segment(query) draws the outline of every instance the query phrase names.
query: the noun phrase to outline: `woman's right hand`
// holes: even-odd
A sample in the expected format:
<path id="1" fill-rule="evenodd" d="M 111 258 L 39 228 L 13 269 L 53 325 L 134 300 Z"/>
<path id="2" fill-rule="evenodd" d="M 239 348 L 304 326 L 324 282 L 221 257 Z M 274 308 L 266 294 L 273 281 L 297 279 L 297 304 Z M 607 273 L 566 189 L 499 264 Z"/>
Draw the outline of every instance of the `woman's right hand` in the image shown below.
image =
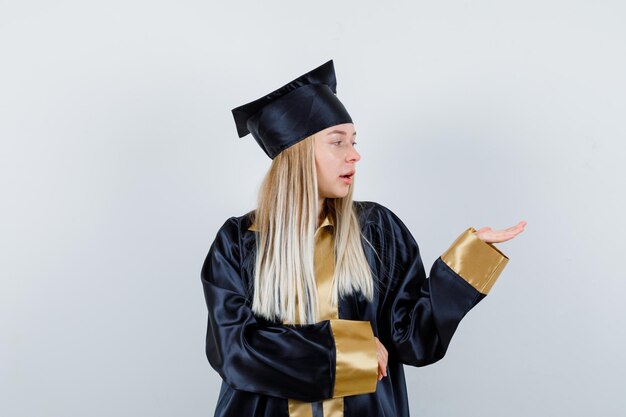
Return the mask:
<path id="1" fill-rule="evenodd" d="M 375 338 L 377 347 L 378 369 L 378 380 L 380 381 L 382 378 L 387 376 L 387 367 L 388 353 L 386 349 L 382 344 L 376 336 Z"/>

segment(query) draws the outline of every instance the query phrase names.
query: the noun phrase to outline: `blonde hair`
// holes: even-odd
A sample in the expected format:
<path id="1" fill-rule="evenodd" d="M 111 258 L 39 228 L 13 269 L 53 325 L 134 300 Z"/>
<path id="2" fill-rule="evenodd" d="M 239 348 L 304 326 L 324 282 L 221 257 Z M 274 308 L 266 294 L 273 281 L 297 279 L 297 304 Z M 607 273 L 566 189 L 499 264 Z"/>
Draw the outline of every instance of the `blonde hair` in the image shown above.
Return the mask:
<path id="1" fill-rule="evenodd" d="M 258 206 L 253 216 L 258 230 L 256 242 L 256 260 L 254 274 L 254 291 L 252 309 L 254 313 L 269 320 L 296 324 L 296 298 L 298 310 L 299 324 L 312 324 L 318 321 L 318 296 L 314 270 L 314 248 L 318 209 L 318 194 L 314 147 L 314 134 L 282 151 L 274 159 L 260 187 L 258 198 Z M 335 271 L 332 280 L 331 304 L 336 307 L 338 303 L 337 292 L 342 296 L 359 292 L 371 302 L 373 298 L 373 277 L 362 246 L 360 228 L 353 206 L 352 198 L 354 185 L 350 185 L 349 193 L 344 198 L 326 198 L 326 209 L 334 228 Z"/>

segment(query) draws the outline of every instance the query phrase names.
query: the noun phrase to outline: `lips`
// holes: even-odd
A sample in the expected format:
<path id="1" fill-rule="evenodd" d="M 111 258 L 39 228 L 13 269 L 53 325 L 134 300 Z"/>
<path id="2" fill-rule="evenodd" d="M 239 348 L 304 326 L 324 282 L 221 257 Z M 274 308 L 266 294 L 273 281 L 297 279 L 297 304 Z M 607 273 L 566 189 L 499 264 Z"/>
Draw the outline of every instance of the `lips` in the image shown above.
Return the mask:
<path id="1" fill-rule="evenodd" d="M 342 178 L 352 178 L 355 173 L 355 170 L 353 170 L 339 176 Z"/>

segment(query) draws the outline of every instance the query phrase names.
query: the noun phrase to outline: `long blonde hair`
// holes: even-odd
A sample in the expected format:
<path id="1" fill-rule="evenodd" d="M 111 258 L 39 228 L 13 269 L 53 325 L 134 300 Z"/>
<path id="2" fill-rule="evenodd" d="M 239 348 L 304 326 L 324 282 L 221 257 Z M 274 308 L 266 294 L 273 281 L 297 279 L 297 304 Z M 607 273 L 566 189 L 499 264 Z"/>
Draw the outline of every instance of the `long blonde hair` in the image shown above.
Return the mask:
<path id="1" fill-rule="evenodd" d="M 258 206 L 254 214 L 254 220 L 258 229 L 252 312 L 269 320 L 296 324 L 296 303 L 300 324 L 312 324 L 318 321 L 318 296 L 314 270 L 314 248 L 318 209 L 318 194 L 314 147 L 314 134 L 282 151 L 274 159 L 260 187 L 258 198 Z M 370 302 L 373 298 L 373 277 L 362 246 L 360 228 L 353 206 L 354 182 L 345 198 L 326 198 L 326 209 L 334 228 L 335 271 L 332 281 L 331 304 L 337 307 L 337 287 L 341 296 L 360 292 Z"/>

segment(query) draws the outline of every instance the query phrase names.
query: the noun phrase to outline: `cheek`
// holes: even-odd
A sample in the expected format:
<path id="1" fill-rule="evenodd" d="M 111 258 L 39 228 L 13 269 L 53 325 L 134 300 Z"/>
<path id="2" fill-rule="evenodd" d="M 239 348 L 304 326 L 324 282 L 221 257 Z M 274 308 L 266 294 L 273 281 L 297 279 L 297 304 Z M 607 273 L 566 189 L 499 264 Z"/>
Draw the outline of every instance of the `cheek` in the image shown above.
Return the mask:
<path id="1" fill-rule="evenodd" d="M 316 174 L 318 178 L 318 180 L 321 178 L 322 174 L 322 164 L 321 162 L 317 157 L 315 161 Z"/>
<path id="2" fill-rule="evenodd" d="M 316 161 L 317 172 L 318 178 L 327 179 L 333 175 L 335 165 L 334 161 L 330 158 L 321 158 Z"/>
<path id="3" fill-rule="evenodd" d="M 316 155 L 315 162 L 316 167 L 318 176 L 322 175 L 325 170 L 326 163 L 324 158 L 323 155 Z"/>

